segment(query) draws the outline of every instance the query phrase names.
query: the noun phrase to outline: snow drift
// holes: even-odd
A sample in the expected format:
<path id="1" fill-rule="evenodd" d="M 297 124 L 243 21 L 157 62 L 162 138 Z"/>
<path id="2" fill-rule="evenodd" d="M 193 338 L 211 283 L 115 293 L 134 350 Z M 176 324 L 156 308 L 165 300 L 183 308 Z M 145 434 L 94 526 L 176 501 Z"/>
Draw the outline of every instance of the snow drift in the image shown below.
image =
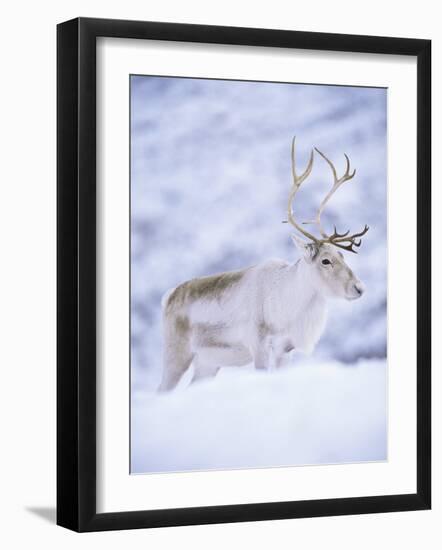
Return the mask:
<path id="1" fill-rule="evenodd" d="M 251 468 L 385 460 L 387 456 L 386 441 L 386 363 L 381 360 L 360 361 L 353 367 L 343 366 L 337 362 L 321 363 L 310 362 L 298 367 L 292 366 L 277 372 L 262 373 L 246 368 L 223 368 L 214 380 L 179 388 L 174 392 L 164 394 L 142 391 L 134 393 L 132 403 L 132 473 L 241 468 Z"/>

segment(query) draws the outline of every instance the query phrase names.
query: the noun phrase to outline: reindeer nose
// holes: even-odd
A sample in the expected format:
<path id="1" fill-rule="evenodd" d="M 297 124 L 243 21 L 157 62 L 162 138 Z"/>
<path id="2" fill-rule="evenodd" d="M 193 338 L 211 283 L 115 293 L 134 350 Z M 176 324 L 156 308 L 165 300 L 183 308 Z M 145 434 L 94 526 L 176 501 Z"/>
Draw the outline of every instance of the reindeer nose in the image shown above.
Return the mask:
<path id="1" fill-rule="evenodd" d="M 364 292 L 365 290 L 365 287 L 362 282 L 359 282 L 354 284 L 354 288 L 360 298 Z"/>

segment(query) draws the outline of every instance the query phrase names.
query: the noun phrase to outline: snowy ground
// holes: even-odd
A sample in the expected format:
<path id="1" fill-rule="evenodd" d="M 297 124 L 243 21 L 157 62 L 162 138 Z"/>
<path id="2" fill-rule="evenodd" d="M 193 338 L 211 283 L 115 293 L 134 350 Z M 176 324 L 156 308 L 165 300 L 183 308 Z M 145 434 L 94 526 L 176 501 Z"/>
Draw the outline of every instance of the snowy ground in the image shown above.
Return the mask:
<path id="1" fill-rule="evenodd" d="M 132 398 L 132 473 L 263 467 L 386 460 L 387 456 L 386 421 L 386 363 L 382 360 L 367 360 L 350 367 L 334 362 L 323 363 L 305 362 L 299 368 L 295 365 L 277 372 L 259 373 L 248 368 L 233 368 L 221 370 L 216 379 L 186 387 L 186 379 L 175 392 L 160 395 L 146 391 L 134 392 Z"/>

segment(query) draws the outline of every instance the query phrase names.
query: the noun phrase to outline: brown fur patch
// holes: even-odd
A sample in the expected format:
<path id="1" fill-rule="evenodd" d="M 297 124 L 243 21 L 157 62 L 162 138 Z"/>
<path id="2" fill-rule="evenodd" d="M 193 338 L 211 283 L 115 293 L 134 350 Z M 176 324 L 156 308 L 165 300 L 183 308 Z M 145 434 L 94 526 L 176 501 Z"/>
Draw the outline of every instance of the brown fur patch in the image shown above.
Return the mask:
<path id="1" fill-rule="evenodd" d="M 258 326 L 258 333 L 260 338 L 264 338 L 270 334 L 272 334 L 273 330 L 271 326 L 264 321 L 260 321 L 259 325 Z"/>
<path id="2" fill-rule="evenodd" d="M 175 321 L 175 326 L 176 332 L 180 334 L 181 335 L 187 334 L 187 333 L 190 329 L 190 323 L 188 318 L 184 316 L 178 316 Z"/>
<path id="3" fill-rule="evenodd" d="M 219 348 L 228 349 L 232 346 L 230 344 L 225 342 L 219 341 L 213 338 L 209 338 L 203 341 L 203 345 L 204 347 L 213 348 Z"/>
<path id="4" fill-rule="evenodd" d="M 180 307 L 188 299 L 194 300 L 203 299 L 220 299 L 224 292 L 239 282 L 244 275 L 245 271 L 241 271 L 227 272 L 222 274 L 203 277 L 190 280 L 178 286 L 169 297 L 167 303 L 167 308 L 176 307 Z"/>
<path id="5" fill-rule="evenodd" d="M 194 326 L 196 335 L 196 341 L 198 345 L 202 347 L 217 348 L 228 348 L 232 346 L 222 340 L 222 333 L 225 328 L 225 325 L 221 323 L 215 324 L 203 323 L 199 323 Z"/>

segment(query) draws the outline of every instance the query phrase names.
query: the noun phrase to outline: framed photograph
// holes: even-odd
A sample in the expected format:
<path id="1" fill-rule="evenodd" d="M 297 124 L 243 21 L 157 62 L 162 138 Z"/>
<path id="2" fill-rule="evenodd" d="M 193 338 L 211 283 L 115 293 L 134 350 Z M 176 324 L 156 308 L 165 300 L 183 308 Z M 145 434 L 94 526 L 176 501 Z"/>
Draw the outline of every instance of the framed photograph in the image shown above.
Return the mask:
<path id="1" fill-rule="evenodd" d="M 58 242 L 57 523 L 76 532 L 430 509 L 431 504 L 430 179 L 430 40 L 80 18 L 58 25 Z"/>

